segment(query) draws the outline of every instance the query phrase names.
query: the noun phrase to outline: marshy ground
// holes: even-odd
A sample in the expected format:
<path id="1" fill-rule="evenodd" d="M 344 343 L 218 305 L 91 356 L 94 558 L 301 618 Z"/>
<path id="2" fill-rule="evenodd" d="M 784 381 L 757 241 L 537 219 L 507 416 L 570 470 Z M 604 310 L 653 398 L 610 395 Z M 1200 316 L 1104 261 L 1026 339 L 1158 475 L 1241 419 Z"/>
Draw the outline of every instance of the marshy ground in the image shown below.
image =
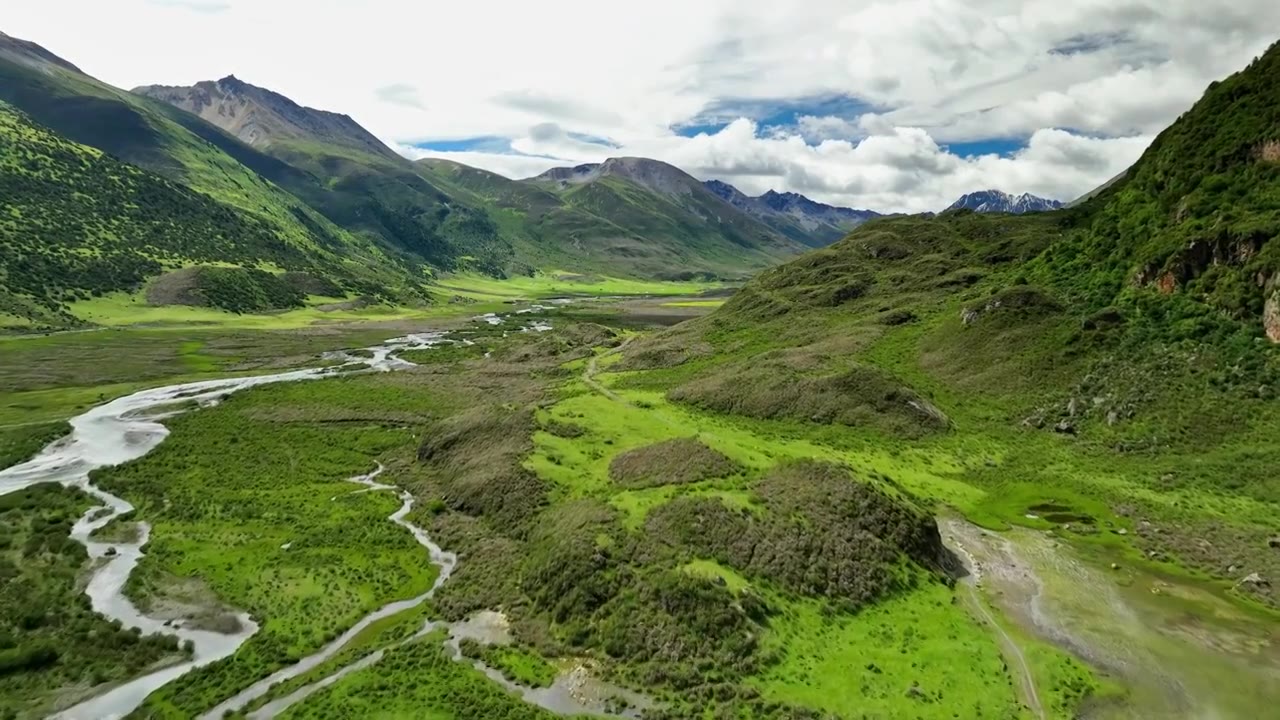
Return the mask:
<path id="1" fill-rule="evenodd" d="M 544 314 L 555 329 L 544 334 L 456 319 L 267 332 L 196 328 L 105 331 L 7 342 L 0 418 L 37 418 L 37 426 L 11 421 L 1 435 L 19 457 L 56 436 L 63 418 L 106 397 L 177 378 L 311 365 L 326 350 L 363 346 L 414 330 L 460 327 L 469 343 L 413 353 L 411 370 L 256 388 L 169 421 L 171 436 L 152 455 L 98 475 L 98 481 L 137 505 L 154 538 L 128 591 L 145 608 L 199 600 L 252 612 L 264 627 L 234 657 L 192 673 L 154 694 L 139 715 L 187 718 L 326 643 L 377 606 L 424 592 L 437 572 L 411 537 L 386 519 L 399 502 L 389 493 L 352 494 L 346 479 L 382 462 L 388 479 L 418 498 L 411 519 L 460 556 L 458 570 L 434 601 L 374 623 L 319 667 L 274 689 L 245 709 L 250 713 L 381 650 L 376 666 L 352 671 L 287 710 L 286 718 L 434 712 L 443 717 L 550 717 L 449 656 L 439 635 L 408 641 L 429 618 L 454 620 L 502 610 L 512 644 L 462 648 L 509 678 L 536 688 L 564 672 L 587 672 L 654 695 L 657 717 L 688 717 L 729 702 L 745 717 L 977 717 L 1004 718 L 1253 717 L 1276 701 L 1276 624 L 1266 612 L 1182 572 L 1157 573 L 1137 563 L 1107 509 L 1064 493 L 1054 502 L 972 481 L 1002 456 L 979 439 L 935 440 L 928 413 L 887 418 L 890 428 L 924 421 L 923 442 L 872 441 L 823 423 L 810 424 L 719 387 L 668 395 L 688 380 L 673 369 L 710 351 L 695 341 L 673 344 L 650 335 L 655 324 L 707 312 L 716 299 L 658 299 L 583 303 Z M 867 526 L 868 535 L 910 545 L 914 512 L 942 511 L 940 542 L 962 546 L 977 566 L 969 584 L 952 585 L 924 544 L 906 564 L 842 551 L 840 534 L 823 535 L 849 521 L 824 507 L 882 507 L 893 523 Z M 32 716 L 117 675 L 68 668 L 0 679 L 45 682 L 37 702 L 5 707 Z M 880 397 L 900 392 L 876 372 L 853 371 L 842 382 Z M 790 549 L 770 559 L 716 541 L 717 531 Z M 76 594 L 72 576 L 47 574 L 38 579 L 48 593 Z M 829 537 L 815 555 L 774 518 L 793 517 L 798 538 Z M 24 518 L 7 547 L 30 545 Z M 9 553 L 22 572 L 39 556 Z M 848 482 L 870 493 L 841 500 Z M 870 586 L 841 584 L 845 578 L 879 578 Z M 950 506 L 998 532 L 959 520 Z M 860 569 L 848 576 L 828 556 Z M 850 607 L 840 597 L 866 597 Z"/>

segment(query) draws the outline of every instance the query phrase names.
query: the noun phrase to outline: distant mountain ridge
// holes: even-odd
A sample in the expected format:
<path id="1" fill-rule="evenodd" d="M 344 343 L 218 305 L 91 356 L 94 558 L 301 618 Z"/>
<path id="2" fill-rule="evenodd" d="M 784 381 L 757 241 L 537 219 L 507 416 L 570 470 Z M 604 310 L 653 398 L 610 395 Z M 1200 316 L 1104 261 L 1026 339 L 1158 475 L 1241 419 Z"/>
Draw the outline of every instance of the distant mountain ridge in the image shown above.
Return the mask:
<path id="1" fill-rule="evenodd" d="M 617 252 L 650 254 L 659 246 L 678 257 L 695 252 L 718 265 L 745 263 L 757 268 L 773 264 L 776 259 L 802 251 L 806 246 L 779 232 L 747 213 L 728 204 L 688 173 L 668 163 L 646 158 L 618 157 L 596 163 L 554 168 L 519 183 L 556 195 L 569 209 L 611 222 L 632 239 L 615 238 Z"/>
<path id="2" fill-rule="evenodd" d="M 884 215 L 875 211 L 833 206 L 818 202 L 798 193 L 769 191 L 757 197 L 748 196 L 732 185 L 719 180 L 709 180 L 704 183 L 707 188 L 730 204 L 756 217 L 780 232 L 812 247 L 823 246 L 840 239 L 849 231 L 867 221 Z"/>
<path id="3" fill-rule="evenodd" d="M 605 177 L 623 178 L 655 192 L 666 195 L 689 195 L 697 192 L 700 181 L 677 167 L 661 161 L 637 157 L 619 157 L 606 159 L 603 163 L 583 164 L 578 166 L 553 168 L 527 181 L 535 183 L 556 183 L 560 189 L 566 189 L 570 186 L 590 183 Z"/>
<path id="4" fill-rule="evenodd" d="M 1029 193 L 1015 195 L 992 189 L 965 194 L 946 209 L 948 210 L 967 209 L 977 212 L 1021 214 L 1059 209 L 1065 206 L 1062 202 L 1033 195 Z"/>
<path id="5" fill-rule="evenodd" d="M 402 158 L 347 115 L 301 106 L 283 95 L 245 82 L 232 75 L 216 81 L 201 81 L 192 86 L 174 86 L 152 85 L 135 88 L 131 92 L 162 101 L 196 115 L 224 129 L 251 146 L 265 148 L 276 142 L 292 140 L 317 141 L 370 153 L 394 160 Z"/>

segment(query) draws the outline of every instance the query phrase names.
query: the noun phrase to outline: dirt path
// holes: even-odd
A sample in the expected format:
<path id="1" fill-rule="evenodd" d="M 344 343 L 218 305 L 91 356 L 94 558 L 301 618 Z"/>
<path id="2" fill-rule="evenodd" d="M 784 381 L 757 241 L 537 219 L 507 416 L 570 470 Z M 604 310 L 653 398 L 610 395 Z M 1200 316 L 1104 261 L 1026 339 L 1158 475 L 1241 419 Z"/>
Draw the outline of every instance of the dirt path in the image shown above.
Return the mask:
<path id="1" fill-rule="evenodd" d="M 629 336 L 618 346 L 598 355 L 594 355 L 589 358 L 581 377 L 586 385 L 597 392 L 614 401 L 629 405 L 630 403 L 599 382 L 595 377 L 598 373 L 598 362 L 601 358 L 613 355 L 621 352 L 629 345 L 633 338 Z"/>
<path id="2" fill-rule="evenodd" d="M 959 582 L 959 591 L 965 605 L 995 631 L 1002 653 L 1010 667 L 1018 677 L 1022 696 L 1027 706 L 1038 719 L 1045 720 L 1046 716 L 1038 694 L 1034 678 L 1024 654 L 1015 639 L 1005 630 L 986 606 L 981 597 L 979 590 L 982 578 L 982 569 L 976 560 L 959 541 L 952 540 L 953 548 L 963 560 L 970 574 Z"/>

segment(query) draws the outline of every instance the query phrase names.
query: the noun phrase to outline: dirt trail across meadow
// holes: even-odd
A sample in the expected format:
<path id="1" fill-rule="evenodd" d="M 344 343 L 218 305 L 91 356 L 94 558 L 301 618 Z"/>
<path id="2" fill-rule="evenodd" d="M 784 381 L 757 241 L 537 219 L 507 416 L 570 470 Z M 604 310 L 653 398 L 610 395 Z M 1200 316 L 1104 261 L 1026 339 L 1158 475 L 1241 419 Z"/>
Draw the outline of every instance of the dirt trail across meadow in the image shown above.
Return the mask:
<path id="1" fill-rule="evenodd" d="M 1022 698 L 1035 717 L 1044 720 L 1046 716 L 1031 669 L 1019 644 L 1004 628 L 987 607 L 980 594 L 983 568 L 960 540 L 955 538 L 954 533 L 946 531 L 947 544 L 963 561 L 968 574 L 959 581 L 959 593 L 966 607 L 984 623 L 994 630 L 1004 658 L 1018 681 Z M 949 519 L 939 518 L 944 525 L 948 523 Z"/>

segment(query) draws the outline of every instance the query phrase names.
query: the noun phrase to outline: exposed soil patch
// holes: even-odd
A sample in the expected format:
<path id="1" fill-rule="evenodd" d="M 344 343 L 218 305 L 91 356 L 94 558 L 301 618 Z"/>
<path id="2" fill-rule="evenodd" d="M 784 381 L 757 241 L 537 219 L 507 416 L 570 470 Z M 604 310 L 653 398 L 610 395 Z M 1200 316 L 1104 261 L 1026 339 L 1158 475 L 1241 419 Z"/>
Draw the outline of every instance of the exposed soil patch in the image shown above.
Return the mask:
<path id="1" fill-rule="evenodd" d="M 237 613 L 223 604 L 212 590 L 199 578 L 181 578 L 169 576 L 155 584 L 139 603 L 149 615 L 161 620 L 179 622 L 188 629 L 205 630 L 227 634 L 238 632 L 242 628 Z"/>

